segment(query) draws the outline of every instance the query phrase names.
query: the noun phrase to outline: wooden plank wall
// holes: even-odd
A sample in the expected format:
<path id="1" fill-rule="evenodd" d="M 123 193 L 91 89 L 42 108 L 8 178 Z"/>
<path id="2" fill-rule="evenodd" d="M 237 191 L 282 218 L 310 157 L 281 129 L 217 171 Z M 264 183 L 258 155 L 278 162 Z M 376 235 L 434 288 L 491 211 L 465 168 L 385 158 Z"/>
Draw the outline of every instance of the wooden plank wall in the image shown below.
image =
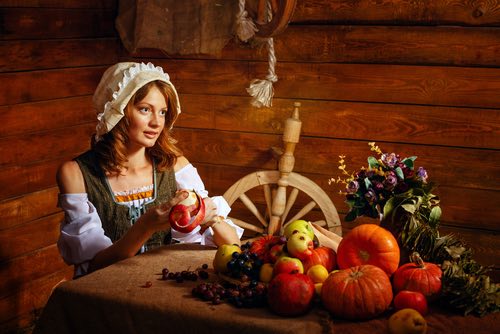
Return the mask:
<path id="1" fill-rule="evenodd" d="M 186 155 L 197 167 L 212 195 L 221 194 L 239 178 L 255 170 L 277 168 L 269 147 L 281 145 L 282 122 L 289 115 L 294 101 L 300 101 L 303 133 L 296 151 L 296 171 L 312 179 L 330 195 L 342 217 L 347 209 L 337 187 L 328 185 L 327 179 L 337 175 L 337 155 L 344 154 L 351 170 L 366 164 L 369 141 L 376 141 L 384 150 L 418 156 L 417 163 L 427 169 L 432 180 L 438 183 L 443 209 L 443 232 L 458 233 L 473 246 L 481 263 L 498 266 L 499 243 L 500 95 L 500 6 L 499 0 L 483 2 L 432 0 L 415 2 L 397 1 L 300 0 L 289 29 L 275 39 L 278 81 L 275 85 L 273 108 L 258 109 L 251 107 L 245 89 L 253 78 L 263 78 L 267 70 L 266 51 L 231 42 L 219 56 L 175 56 L 152 50 L 143 50 L 132 56 L 123 51 L 113 25 L 118 6 L 116 0 L 4 0 L 0 6 L 0 169 L 0 327 L 6 329 L 30 327 L 55 284 L 73 273 L 59 257 L 55 243 L 62 214 L 56 207 L 57 195 L 54 174 L 59 164 L 85 150 L 95 125 L 95 116 L 91 109 L 91 96 L 104 69 L 119 60 L 145 60 L 165 67 L 179 91 L 184 110 L 174 130 Z M 235 215 L 242 214 L 241 205 L 235 204 Z M 342 224 L 345 232 L 355 225 Z M 263 198 L 256 198 L 260 207 L 263 203 Z"/>
<path id="2" fill-rule="evenodd" d="M 72 276 L 72 269 L 62 261 L 56 246 L 62 214 L 57 207 L 57 191 L 54 172 L 59 164 L 87 148 L 89 135 L 95 127 L 95 116 L 91 108 L 91 96 L 105 68 L 118 60 L 119 42 L 114 26 L 118 3 L 114 0 L 65 1 L 53 0 L 35 1 L 31 0 L 7 1 L 0 2 L 0 93 L 0 230 L 0 332 L 29 331 L 55 285 L 62 280 Z"/>

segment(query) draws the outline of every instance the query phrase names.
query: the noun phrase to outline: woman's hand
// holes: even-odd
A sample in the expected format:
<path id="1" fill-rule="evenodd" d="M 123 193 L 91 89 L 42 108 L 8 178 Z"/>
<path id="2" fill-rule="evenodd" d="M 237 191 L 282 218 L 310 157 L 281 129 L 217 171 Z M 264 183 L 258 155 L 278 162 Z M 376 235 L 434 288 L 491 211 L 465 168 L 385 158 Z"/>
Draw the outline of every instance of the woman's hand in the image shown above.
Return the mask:
<path id="1" fill-rule="evenodd" d="M 164 230 L 170 227 L 169 220 L 169 215 L 171 208 L 179 203 L 188 197 L 188 191 L 184 190 L 179 190 L 171 200 L 151 208 L 141 216 L 137 222 L 142 224 L 151 234 L 157 231 Z"/>
<path id="2" fill-rule="evenodd" d="M 169 226 L 169 213 L 171 208 L 186 198 L 188 194 L 187 191 L 178 191 L 175 196 L 169 201 L 152 208 L 145 212 L 127 232 L 123 237 L 107 248 L 99 252 L 91 261 L 89 267 L 89 272 L 99 269 L 121 260 L 134 256 L 145 242 L 149 239 L 154 232 L 167 229 Z"/>
<path id="3" fill-rule="evenodd" d="M 203 199 L 203 200 L 205 204 L 205 217 L 202 223 L 200 224 L 204 224 L 213 221 L 217 215 L 217 209 L 216 205 L 213 200 L 209 197 L 207 197 Z"/>

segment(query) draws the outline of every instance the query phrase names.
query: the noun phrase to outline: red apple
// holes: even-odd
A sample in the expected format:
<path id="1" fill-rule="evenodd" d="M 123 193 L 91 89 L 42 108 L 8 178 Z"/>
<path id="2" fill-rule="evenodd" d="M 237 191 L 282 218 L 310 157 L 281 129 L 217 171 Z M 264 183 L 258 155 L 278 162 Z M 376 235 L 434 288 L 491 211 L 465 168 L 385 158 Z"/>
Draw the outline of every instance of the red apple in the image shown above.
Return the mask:
<path id="1" fill-rule="evenodd" d="M 406 290 L 402 290 L 395 296 L 393 301 L 395 309 L 398 310 L 409 308 L 413 309 L 419 312 L 423 316 L 427 315 L 428 309 L 426 297 L 423 294 L 419 292 Z"/>
<path id="2" fill-rule="evenodd" d="M 263 260 L 265 263 L 272 262 L 274 263 L 275 259 L 271 262 L 271 255 L 270 257 L 271 248 L 279 243 L 280 243 L 280 237 L 271 235 L 264 235 L 257 239 L 252 242 L 250 250 L 250 253 L 255 253 L 259 259 Z"/>
<path id="3" fill-rule="evenodd" d="M 315 287 L 313 282 L 310 277 L 304 274 L 297 273 L 295 274 L 281 273 L 273 278 L 268 285 L 268 303 L 272 311 L 279 315 L 286 316 L 298 316 L 307 312 L 311 307 L 315 291 Z"/>
<path id="4" fill-rule="evenodd" d="M 205 205 L 203 199 L 195 192 L 190 190 L 188 197 L 172 208 L 169 214 L 169 222 L 172 228 L 180 232 L 187 233 L 191 232 L 195 228 L 204 220 L 205 216 Z"/>
<path id="5" fill-rule="evenodd" d="M 299 259 L 286 256 L 282 256 L 277 259 L 274 265 L 273 270 L 273 275 L 276 276 L 279 274 L 284 273 L 303 273 L 304 271 L 303 265 L 301 261 Z"/>
<path id="6" fill-rule="evenodd" d="M 302 261 L 304 268 L 304 273 L 312 266 L 316 264 L 321 264 L 330 272 L 336 268 L 337 266 L 336 258 L 336 254 L 334 250 L 328 247 L 322 246 L 315 248 L 312 252 L 311 256 L 307 257 L 306 259 Z"/>
<path id="7" fill-rule="evenodd" d="M 284 244 L 278 244 L 273 246 L 272 246 L 268 254 L 267 260 L 268 259 L 270 263 L 275 263 L 279 257 L 285 256 L 287 255 L 285 251 L 284 250 Z"/>
<path id="8" fill-rule="evenodd" d="M 287 252 L 293 257 L 295 257 L 301 260 L 304 260 L 311 255 L 314 248 L 314 244 L 312 239 L 305 233 L 298 232 L 291 234 L 287 241 Z"/>

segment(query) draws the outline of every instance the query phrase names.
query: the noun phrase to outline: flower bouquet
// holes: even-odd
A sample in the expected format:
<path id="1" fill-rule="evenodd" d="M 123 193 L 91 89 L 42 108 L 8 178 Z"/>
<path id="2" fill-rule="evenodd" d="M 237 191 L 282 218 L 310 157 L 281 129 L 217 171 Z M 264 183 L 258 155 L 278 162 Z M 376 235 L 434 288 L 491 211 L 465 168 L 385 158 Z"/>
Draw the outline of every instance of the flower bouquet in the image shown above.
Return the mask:
<path id="1" fill-rule="evenodd" d="M 428 181 L 428 173 L 422 166 L 415 170 L 415 156 L 403 158 L 396 153 L 384 153 L 374 142 L 370 142 L 371 151 L 377 152 L 378 158 L 369 156 L 368 167 L 355 172 L 349 172 L 345 166 L 344 156 L 340 156 L 339 169 L 342 175 L 329 182 L 345 185 L 340 193 L 345 196 L 349 210 L 345 218 L 347 223 L 361 216 L 376 218 L 381 220 L 380 225 L 392 232 L 400 245 L 402 253 L 418 252 L 424 260 L 441 265 L 443 271 L 441 300 L 444 305 L 461 312 L 465 315 L 470 313 L 482 316 L 486 314 L 499 311 L 500 305 L 499 284 L 492 283 L 486 273 L 490 271 L 473 260 L 472 251 L 462 240 L 450 234 L 442 236 L 438 233 L 441 213 L 438 196 L 433 194 L 434 185 Z"/>

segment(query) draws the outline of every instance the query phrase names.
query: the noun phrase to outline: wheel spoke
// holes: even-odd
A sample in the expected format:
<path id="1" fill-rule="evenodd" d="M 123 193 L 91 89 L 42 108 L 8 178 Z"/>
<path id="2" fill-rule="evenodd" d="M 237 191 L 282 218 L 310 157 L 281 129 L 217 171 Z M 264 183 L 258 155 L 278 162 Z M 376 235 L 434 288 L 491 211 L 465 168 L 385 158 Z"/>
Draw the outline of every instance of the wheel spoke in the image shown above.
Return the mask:
<path id="1" fill-rule="evenodd" d="M 252 242 L 261 238 L 263 236 L 257 236 L 255 237 L 249 238 L 244 240 L 246 244 L 247 241 L 248 242 Z"/>
<path id="2" fill-rule="evenodd" d="M 262 234 L 266 231 L 262 228 L 246 222 L 235 218 L 229 217 L 227 218 L 229 219 L 237 225 L 245 229 L 249 230 Z"/>
<path id="3" fill-rule="evenodd" d="M 306 205 L 292 218 L 288 221 L 285 225 L 301 218 L 309 212 L 316 206 L 316 202 L 312 201 Z"/>
<path id="4" fill-rule="evenodd" d="M 246 194 L 242 194 L 238 197 L 248 209 L 261 223 L 264 227 L 265 227 L 269 226 L 265 219 L 258 210 L 254 203 L 250 200 Z"/>
<path id="5" fill-rule="evenodd" d="M 327 222 L 324 220 L 318 220 L 320 221 L 311 222 L 311 223 L 322 227 L 326 227 L 327 226 Z"/>
<path id="6" fill-rule="evenodd" d="M 286 219 L 287 216 L 289 212 L 296 200 L 298 195 L 299 191 L 297 188 L 293 188 L 292 191 L 291 191 L 286 204 L 285 210 L 282 216 L 281 217 L 282 226 L 283 228 L 283 223 Z"/>
<path id="7" fill-rule="evenodd" d="M 268 217 L 271 217 L 272 200 L 271 189 L 269 184 L 265 184 L 264 186 L 263 184 L 264 195 L 267 207 L 267 213 Z"/>

